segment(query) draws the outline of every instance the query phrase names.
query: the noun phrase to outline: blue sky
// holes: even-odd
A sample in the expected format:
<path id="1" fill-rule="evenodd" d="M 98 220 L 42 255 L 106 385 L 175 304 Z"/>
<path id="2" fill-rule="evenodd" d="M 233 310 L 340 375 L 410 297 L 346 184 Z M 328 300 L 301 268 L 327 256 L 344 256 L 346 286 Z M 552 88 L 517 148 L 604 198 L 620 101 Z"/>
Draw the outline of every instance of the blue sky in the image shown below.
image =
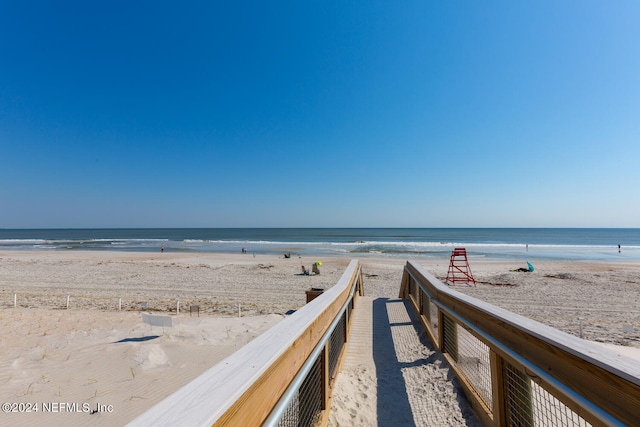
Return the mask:
<path id="1" fill-rule="evenodd" d="M 471 1 L 333 2 L 2 2 L 0 19 L 0 228 L 178 227 L 640 227 L 640 3 L 633 1 L 597 1 L 475 2 Z"/>

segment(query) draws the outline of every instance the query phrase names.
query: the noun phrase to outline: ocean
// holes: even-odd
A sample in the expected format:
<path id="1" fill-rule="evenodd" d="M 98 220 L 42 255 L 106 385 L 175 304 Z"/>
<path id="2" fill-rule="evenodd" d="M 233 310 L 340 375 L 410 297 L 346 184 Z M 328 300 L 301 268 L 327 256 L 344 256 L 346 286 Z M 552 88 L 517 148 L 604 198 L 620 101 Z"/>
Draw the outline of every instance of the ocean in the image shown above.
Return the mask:
<path id="1" fill-rule="evenodd" d="M 455 247 L 465 247 L 470 258 L 539 260 L 640 260 L 640 229 L 634 228 L 342 228 L 172 228 L 160 229 L 134 228 L 128 229 L 0 229 L 0 250 L 55 251 L 90 250 L 133 251 L 160 251 L 162 246 L 166 252 L 241 252 L 243 248 L 253 254 L 283 254 L 289 252 L 293 255 L 308 256 L 342 256 L 352 258 L 361 258 L 370 256 L 414 259 L 438 257 L 447 259 Z"/>

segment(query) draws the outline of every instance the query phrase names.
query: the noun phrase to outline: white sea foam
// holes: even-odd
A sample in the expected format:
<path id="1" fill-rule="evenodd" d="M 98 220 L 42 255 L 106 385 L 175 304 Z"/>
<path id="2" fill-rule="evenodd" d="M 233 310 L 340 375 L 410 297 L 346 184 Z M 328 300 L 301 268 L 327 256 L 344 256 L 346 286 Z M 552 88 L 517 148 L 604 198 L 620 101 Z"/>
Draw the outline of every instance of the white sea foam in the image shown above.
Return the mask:
<path id="1" fill-rule="evenodd" d="M 5 245 L 26 244 L 41 244 L 46 243 L 46 240 L 42 239 L 0 239 L 0 245 Z"/>
<path id="2" fill-rule="evenodd" d="M 537 259 L 617 259 L 621 260 L 640 259 L 640 245 L 636 244 L 638 231 L 600 230 L 581 230 L 578 235 L 574 230 L 547 230 L 546 234 L 530 230 L 526 232 L 501 229 L 496 231 L 456 229 L 448 230 L 435 230 L 431 235 L 423 230 L 348 229 L 322 230 L 270 230 L 266 229 L 244 230 L 224 230 L 217 232 L 206 230 L 116 230 L 112 239 L 108 237 L 110 232 L 103 230 L 70 231 L 67 237 L 64 230 L 54 230 L 49 233 L 43 231 L 41 236 L 50 238 L 32 238 L 41 232 L 28 229 L 24 239 L 14 238 L 15 232 L 0 241 L 0 247 L 4 250 L 49 250 L 54 249 L 152 251 L 159 250 L 163 245 L 166 251 L 203 252 L 240 252 L 243 247 L 252 253 L 271 254 L 280 254 L 284 252 L 300 255 L 373 256 L 406 257 L 448 257 L 455 247 L 465 247 L 470 257 L 502 258 L 507 257 Z M 616 244 L 601 244 L 619 239 L 623 244 L 620 253 Z M 631 233 L 629 244 L 625 245 L 625 233 Z M 525 238 L 533 241 L 527 244 Z M 219 238 L 224 235 L 230 238 Z"/>

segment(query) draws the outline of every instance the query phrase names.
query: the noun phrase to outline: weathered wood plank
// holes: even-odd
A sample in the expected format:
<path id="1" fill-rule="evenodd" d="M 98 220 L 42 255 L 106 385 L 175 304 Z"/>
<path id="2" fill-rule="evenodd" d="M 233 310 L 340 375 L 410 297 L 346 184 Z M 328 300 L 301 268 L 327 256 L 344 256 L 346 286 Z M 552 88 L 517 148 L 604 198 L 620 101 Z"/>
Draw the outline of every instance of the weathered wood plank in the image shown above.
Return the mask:
<path id="1" fill-rule="evenodd" d="M 492 417 L 493 425 L 497 427 L 503 427 L 507 425 L 505 418 L 504 399 L 504 381 L 502 359 L 495 351 L 491 350 L 490 351 L 491 379 L 493 387 L 492 388 L 492 401 L 493 405 L 492 412 Z"/>

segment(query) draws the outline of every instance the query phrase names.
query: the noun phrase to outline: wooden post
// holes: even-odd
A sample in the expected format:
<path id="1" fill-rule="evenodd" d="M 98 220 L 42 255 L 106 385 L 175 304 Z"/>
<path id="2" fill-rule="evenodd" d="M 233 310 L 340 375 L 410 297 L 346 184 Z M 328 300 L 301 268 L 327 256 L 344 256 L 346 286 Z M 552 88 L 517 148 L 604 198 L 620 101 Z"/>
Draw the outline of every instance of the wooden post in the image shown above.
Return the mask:
<path id="1" fill-rule="evenodd" d="M 321 410 L 328 410 L 329 406 L 330 390 L 329 391 L 330 383 L 329 360 L 329 342 L 327 341 L 324 346 L 324 349 L 321 354 L 321 361 L 322 365 L 321 369 L 322 395 L 322 403 Z"/>
<path id="2" fill-rule="evenodd" d="M 69 309 L 70 295 L 67 295 L 66 307 L 67 311 Z"/>
<path id="3" fill-rule="evenodd" d="M 118 310 L 121 311 L 122 309 L 122 298 L 119 298 Z"/>
<path id="4" fill-rule="evenodd" d="M 176 314 L 179 314 L 180 310 L 180 303 L 178 298 L 176 301 Z"/>
<path id="5" fill-rule="evenodd" d="M 506 422 L 504 402 L 504 388 L 503 365 L 503 360 L 497 353 L 490 349 L 490 365 L 491 373 L 492 395 L 493 409 L 492 407 L 494 425 L 497 427 L 501 427 L 506 426 Z"/>
<path id="6" fill-rule="evenodd" d="M 407 295 L 407 290 L 409 278 L 409 276 L 405 270 L 402 277 L 401 281 L 401 285 L 399 294 L 399 298 L 406 299 Z"/>
<path id="7" fill-rule="evenodd" d="M 14 308 L 17 308 L 17 293 L 14 292 Z"/>
<path id="8" fill-rule="evenodd" d="M 238 304 L 238 317 L 241 317 L 241 305 L 239 301 Z"/>

